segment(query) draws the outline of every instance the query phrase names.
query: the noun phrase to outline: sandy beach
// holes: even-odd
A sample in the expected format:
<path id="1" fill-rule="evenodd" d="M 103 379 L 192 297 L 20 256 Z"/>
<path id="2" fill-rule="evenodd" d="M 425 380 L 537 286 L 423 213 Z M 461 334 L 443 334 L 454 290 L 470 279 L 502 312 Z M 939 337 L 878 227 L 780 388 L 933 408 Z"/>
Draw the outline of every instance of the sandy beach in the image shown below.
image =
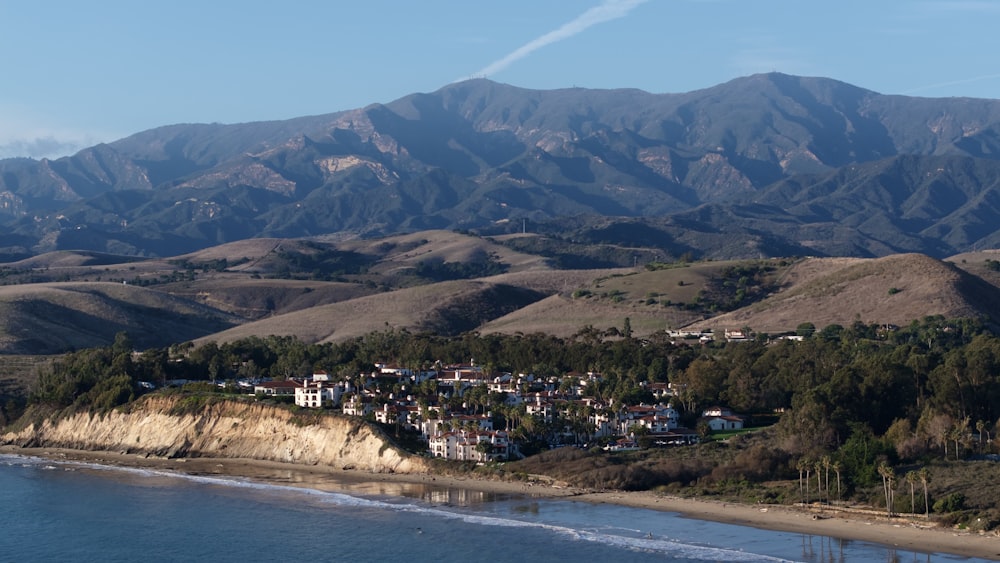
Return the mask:
<path id="1" fill-rule="evenodd" d="M 109 452 L 96 452 L 49 448 L 21 448 L 13 446 L 0 446 L 0 453 L 38 457 L 57 460 L 154 469 L 190 474 L 242 477 L 276 484 L 365 495 L 383 495 L 413 498 L 435 503 L 466 504 L 517 495 L 545 498 L 561 498 L 578 502 L 618 504 L 623 506 L 680 513 L 686 517 L 772 530 L 871 542 L 919 552 L 937 552 L 1000 561 L 1000 536 L 939 528 L 932 523 L 919 521 L 825 511 L 818 507 L 795 507 L 771 505 L 746 505 L 667 496 L 649 492 L 598 491 L 515 481 L 503 481 L 420 474 L 380 474 L 255 460 L 204 458 L 163 459 Z"/>

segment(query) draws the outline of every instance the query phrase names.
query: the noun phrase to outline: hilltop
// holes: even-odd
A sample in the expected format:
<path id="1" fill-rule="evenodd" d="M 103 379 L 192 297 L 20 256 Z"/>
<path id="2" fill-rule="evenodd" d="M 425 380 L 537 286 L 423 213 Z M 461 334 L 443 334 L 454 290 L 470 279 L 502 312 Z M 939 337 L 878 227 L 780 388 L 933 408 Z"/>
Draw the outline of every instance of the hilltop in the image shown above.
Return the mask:
<path id="1" fill-rule="evenodd" d="M 639 260 L 730 259 L 813 255 L 874 257 L 910 252 L 941 258 L 1000 242 L 1000 213 L 994 203 L 1000 180 L 1000 101 L 958 98 L 934 99 L 885 95 L 832 79 L 769 73 L 737 78 L 710 88 L 679 94 L 653 94 L 632 89 L 528 90 L 478 78 L 344 112 L 261 123 L 166 125 L 55 160 L 0 159 L 0 253 L 10 261 L 58 250 L 85 250 L 97 261 L 101 255 L 176 256 L 243 239 L 374 238 L 439 229 L 499 235 L 533 232 L 551 237 L 550 251 L 596 242 L 648 248 Z M 630 255 L 614 265 L 631 265 Z"/>

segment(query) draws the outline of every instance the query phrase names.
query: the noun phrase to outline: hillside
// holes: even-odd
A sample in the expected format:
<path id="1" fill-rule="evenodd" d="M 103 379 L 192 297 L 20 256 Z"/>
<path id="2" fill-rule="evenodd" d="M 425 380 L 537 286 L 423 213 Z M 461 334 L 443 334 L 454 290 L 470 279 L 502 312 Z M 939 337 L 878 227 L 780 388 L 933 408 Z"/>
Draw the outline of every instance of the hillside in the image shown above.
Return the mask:
<path id="1" fill-rule="evenodd" d="M 244 324 L 200 339 L 226 342 L 256 335 L 294 336 L 309 343 L 347 340 L 389 327 L 449 335 L 477 329 L 485 322 L 527 305 L 544 297 L 542 293 L 509 285 L 473 280 L 458 280 L 418 286 L 311 308 Z"/>
<path id="2" fill-rule="evenodd" d="M 128 332 L 138 348 L 162 347 L 210 334 L 237 324 L 240 319 L 191 301 L 147 289 L 115 283 L 68 283 L 37 284 L 0 287 L 0 354 L 57 354 L 73 349 L 108 345 L 118 332 Z"/>
<path id="3" fill-rule="evenodd" d="M 652 94 L 636 90 L 528 90 L 484 80 L 471 80 L 350 111 L 281 121 L 227 125 L 168 125 L 55 160 L 0 159 L 0 255 L 11 261 L 57 250 L 83 250 L 110 255 L 176 256 L 247 239 L 368 238 L 441 229 L 474 231 L 496 235 L 531 232 L 564 237 L 568 245 L 589 235 L 631 239 L 669 261 L 685 256 L 718 259 L 816 255 L 873 257 L 914 251 L 939 258 L 1000 243 L 997 188 L 1000 177 L 1000 100 L 888 96 L 831 79 L 769 73 L 743 77 L 706 89 L 678 94 Z"/>
<path id="4" fill-rule="evenodd" d="M 774 295 L 748 307 L 692 324 L 696 328 L 731 329 L 749 327 L 757 331 L 774 333 L 794 330 L 801 323 L 810 322 L 819 328 L 832 324 L 849 325 L 855 322 L 904 325 L 931 315 L 941 315 L 947 318 L 988 318 L 995 324 L 1000 318 L 1000 288 L 969 274 L 951 264 L 920 255 L 895 255 L 878 259 L 807 259 L 793 266 L 783 277 L 784 288 Z"/>
<path id="5" fill-rule="evenodd" d="M 118 332 L 126 331 L 140 350 L 183 342 L 230 341 L 250 336 L 290 335 L 308 342 L 342 341 L 387 328 L 452 335 L 467 332 L 522 334 L 541 332 L 567 338 L 589 327 L 613 337 L 629 325 L 632 335 L 644 338 L 659 331 L 684 328 L 751 328 L 760 332 L 791 332 L 801 323 L 848 325 L 856 321 L 903 325 L 927 315 L 1000 319 L 1000 255 L 995 251 L 962 254 L 943 262 L 923 255 L 905 254 L 876 259 L 852 258 L 769 259 L 686 262 L 658 262 L 643 239 L 628 247 L 606 230 L 604 242 L 572 242 L 537 234 L 479 237 L 447 231 L 430 231 L 378 239 L 249 239 L 175 257 L 148 259 L 62 250 L 0 267 L 5 285 L 0 288 L 0 352 L 7 354 L 52 354 L 111 343 Z M 593 263 L 624 262 L 631 257 L 635 267 L 559 269 L 554 262 Z M 528 247 L 548 255 L 531 254 Z"/>

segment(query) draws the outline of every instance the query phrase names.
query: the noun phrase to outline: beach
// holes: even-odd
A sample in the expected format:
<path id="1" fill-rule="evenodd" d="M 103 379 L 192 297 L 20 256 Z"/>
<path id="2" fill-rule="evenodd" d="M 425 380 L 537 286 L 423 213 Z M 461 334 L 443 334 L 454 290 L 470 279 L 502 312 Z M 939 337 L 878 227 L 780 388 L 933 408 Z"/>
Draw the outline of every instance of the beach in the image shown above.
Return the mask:
<path id="1" fill-rule="evenodd" d="M 0 453 L 44 458 L 55 460 L 152 469 L 196 475 L 213 475 L 239 477 L 268 483 L 361 495 L 378 495 L 417 498 L 438 503 L 487 501 L 491 498 L 523 496 L 599 504 L 603 503 L 636 508 L 678 513 L 691 518 L 763 529 L 870 542 L 918 552 L 937 552 L 986 559 L 1000 560 L 1000 536 L 939 528 L 931 522 L 915 521 L 873 515 L 845 514 L 815 507 L 792 507 L 780 505 L 748 505 L 663 495 L 653 492 L 598 491 L 533 482 L 490 480 L 440 475 L 375 473 L 254 460 L 219 458 L 190 458 L 168 459 L 109 452 L 97 452 L 50 448 L 22 448 L 14 446 L 1 446 Z"/>

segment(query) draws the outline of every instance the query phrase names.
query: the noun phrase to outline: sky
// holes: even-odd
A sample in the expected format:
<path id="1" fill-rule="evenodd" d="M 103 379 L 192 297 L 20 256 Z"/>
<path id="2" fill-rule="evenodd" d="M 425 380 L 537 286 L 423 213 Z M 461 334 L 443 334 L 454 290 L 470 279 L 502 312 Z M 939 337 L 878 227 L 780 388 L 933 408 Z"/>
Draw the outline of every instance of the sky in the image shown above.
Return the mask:
<path id="1" fill-rule="evenodd" d="M 680 93 L 704 88 L 762 71 L 833 78 L 885 94 L 919 96 L 1000 98 L 1000 0 L 416 0 L 196 0 L 0 0 L 0 157 L 53 158 L 159 126 L 181 123 L 238 123 L 331 113 L 390 101 L 415 92 L 431 92 L 459 80 L 477 76 L 525 88 L 637 88 L 655 93 Z"/>

